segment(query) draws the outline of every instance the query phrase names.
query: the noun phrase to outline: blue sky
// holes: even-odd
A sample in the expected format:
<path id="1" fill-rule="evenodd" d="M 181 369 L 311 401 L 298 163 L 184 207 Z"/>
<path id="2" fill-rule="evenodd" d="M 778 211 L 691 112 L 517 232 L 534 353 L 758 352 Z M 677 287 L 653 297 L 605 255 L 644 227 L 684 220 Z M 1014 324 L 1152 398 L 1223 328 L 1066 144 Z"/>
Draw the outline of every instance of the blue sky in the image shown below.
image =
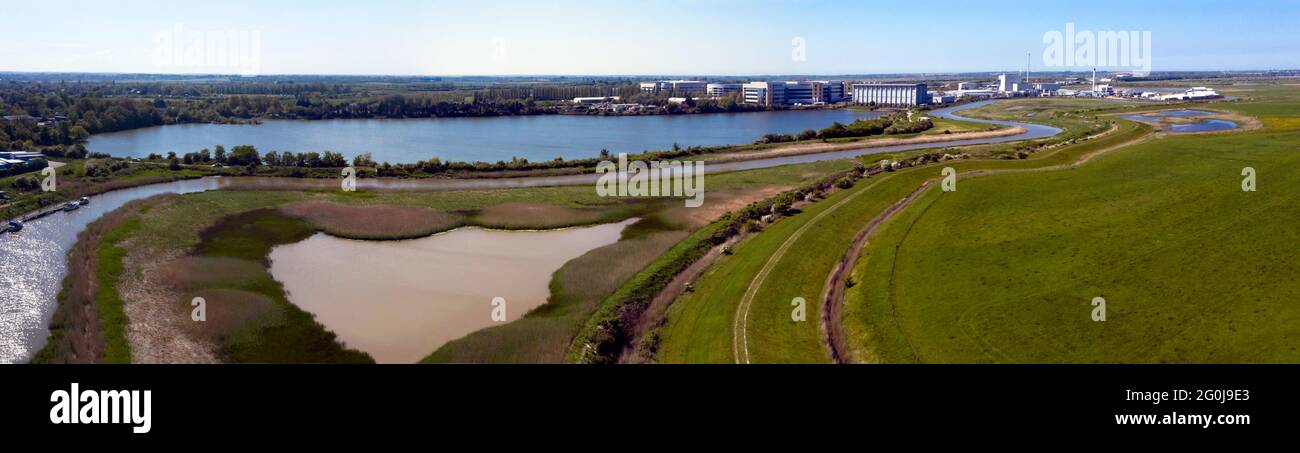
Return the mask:
<path id="1" fill-rule="evenodd" d="M 390 74 L 413 75 L 619 74 L 730 75 L 996 71 L 1022 69 L 1028 52 L 1032 53 L 1033 68 L 1042 70 L 1043 34 L 1073 23 L 1079 31 L 1150 31 L 1153 71 L 1300 68 L 1300 2 L 1273 1 L 1085 2 L 1017 1 L 892 2 L 791 0 L 426 1 L 239 0 L 233 1 L 67 1 L 54 4 L 32 1 L 2 0 L 7 32 L 0 39 L 0 71 L 159 72 L 178 73 L 239 72 L 228 66 L 159 64 L 157 36 L 174 36 L 178 26 L 185 32 L 255 31 L 260 43 L 256 72 L 263 74 Z M 794 41 L 804 42 L 804 60 L 793 58 Z"/>

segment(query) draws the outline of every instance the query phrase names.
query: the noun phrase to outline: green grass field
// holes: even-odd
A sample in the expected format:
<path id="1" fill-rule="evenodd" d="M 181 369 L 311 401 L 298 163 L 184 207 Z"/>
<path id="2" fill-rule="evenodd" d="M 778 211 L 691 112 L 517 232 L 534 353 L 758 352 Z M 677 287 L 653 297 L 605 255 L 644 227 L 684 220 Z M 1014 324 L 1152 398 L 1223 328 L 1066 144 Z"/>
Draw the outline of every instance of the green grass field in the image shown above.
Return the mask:
<path id="1" fill-rule="evenodd" d="M 1165 137 L 1116 151 L 1072 170 L 1035 173 L 995 175 L 963 181 L 955 193 L 931 192 L 887 225 L 870 244 L 853 272 L 860 284 L 847 292 L 844 325 L 856 360 L 870 362 L 1154 363 L 1295 362 L 1300 359 L 1300 308 L 1291 303 L 1300 295 L 1295 247 L 1300 234 L 1293 226 L 1300 204 L 1294 196 L 1300 189 L 1300 105 L 1295 88 L 1271 87 L 1254 93 L 1252 102 L 1214 105 L 1263 119 L 1265 131 Z M 1242 192 L 1243 166 L 1259 172 L 1258 192 Z M 1092 321 L 1093 297 L 1106 299 L 1107 321 Z"/>
<path id="2" fill-rule="evenodd" d="M 825 362 L 831 360 L 820 325 L 821 296 L 828 275 L 858 230 L 890 205 L 903 198 L 929 179 L 938 178 L 941 167 L 950 165 L 960 173 L 977 170 L 1044 168 L 1070 162 L 1087 153 L 1138 138 L 1149 132 L 1149 128 L 1121 120 L 1118 131 L 1105 137 L 1043 151 L 1026 160 L 966 160 L 878 175 L 805 208 L 804 212 L 777 223 L 737 244 L 733 255 L 721 258 L 698 280 L 695 292 L 681 296 L 671 308 L 657 361 L 669 363 L 734 363 L 738 352 L 733 346 L 738 308 L 760 268 L 770 267 L 766 277 L 753 292 L 745 325 L 750 362 Z M 1085 114 L 1076 118 L 1064 117 L 1053 121 L 1071 130 L 1088 130 L 1096 120 Z M 807 321 L 791 321 L 791 302 L 796 296 L 807 300 Z M 880 156 L 865 157 L 871 163 Z M 797 238 L 790 239 L 799 230 L 804 230 Z M 1073 102 L 1065 108 L 1078 108 Z M 1018 146 L 1012 142 L 1001 147 Z M 1127 106 L 1116 104 L 1118 110 Z"/>

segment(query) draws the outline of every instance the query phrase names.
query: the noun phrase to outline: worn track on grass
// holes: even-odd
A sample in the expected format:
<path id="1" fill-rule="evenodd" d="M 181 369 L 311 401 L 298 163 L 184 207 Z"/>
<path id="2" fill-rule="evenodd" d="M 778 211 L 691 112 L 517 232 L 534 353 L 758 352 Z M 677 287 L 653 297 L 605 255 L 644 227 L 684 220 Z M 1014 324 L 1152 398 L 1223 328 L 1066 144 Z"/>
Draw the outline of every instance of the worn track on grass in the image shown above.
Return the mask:
<path id="1" fill-rule="evenodd" d="M 862 251 L 868 243 L 869 236 L 877 230 L 880 225 L 909 205 L 925 191 L 935 181 L 931 179 L 924 183 L 906 198 L 892 205 L 873 220 L 859 232 L 836 266 L 830 273 L 827 280 L 827 288 L 823 293 L 823 330 L 826 342 L 831 351 L 834 363 L 849 363 L 850 359 L 844 355 L 846 344 L 840 320 L 843 310 L 844 284 L 845 275 L 855 267 Z M 1165 137 L 1163 133 L 1155 132 L 1141 135 L 1132 139 L 1085 154 L 1072 162 L 1036 168 L 1020 169 L 1013 168 L 989 170 L 977 170 L 965 173 L 962 177 L 971 177 L 1013 173 L 1044 172 L 1078 167 L 1101 155 L 1115 150 L 1132 146 L 1157 138 Z M 1117 127 L 1113 127 L 1104 132 L 1088 138 L 1095 139 L 1117 131 Z M 890 298 L 892 306 L 893 287 L 891 271 Z"/>
<path id="2" fill-rule="evenodd" d="M 834 363 L 848 363 L 842 351 L 847 351 L 843 342 L 844 337 L 841 326 L 837 321 L 841 316 L 842 305 L 828 302 L 842 300 L 845 287 L 845 276 L 856 262 L 870 235 L 881 225 L 913 202 L 931 186 L 934 180 L 927 181 L 907 196 L 887 208 L 868 223 L 866 227 L 856 234 L 851 244 L 828 276 L 822 296 L 822 328 Z"/>

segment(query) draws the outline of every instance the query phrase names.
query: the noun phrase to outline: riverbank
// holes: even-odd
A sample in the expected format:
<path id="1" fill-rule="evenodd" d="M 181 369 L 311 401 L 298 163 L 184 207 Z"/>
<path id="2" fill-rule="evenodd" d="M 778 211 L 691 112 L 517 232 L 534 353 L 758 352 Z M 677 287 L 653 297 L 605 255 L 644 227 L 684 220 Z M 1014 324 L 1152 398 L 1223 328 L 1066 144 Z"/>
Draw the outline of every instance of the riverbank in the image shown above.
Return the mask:
<path id="1" fill-rule="evenodd" d="M 122 272 L 122 254 L 121 241 L 139 227 L 137 211 L 155 206 L 160 200 L 154 199 L 134 201 L 92 223 L 78 235 L 77 244 L 67 254 L 68 272 L 58 296 L 58 306 L 49 324 L 50 335 L 44 347 L 32 357 L 31 363 L 130 363 L 130 349 L 124 334 L 126 325 L 122 299 L 118 295 L 116 283 Z"/>
<path id="2" fill-rule="evenodd" d="M 552 289 L 560 285 L 571 290 L 553 293 L 550 302 L 518 321 L 487 330 L 508 334 L 502 337 L 477 333 L 439 349 L 442 353 L 479 362 L 557 362 L 587 311 L 559 299 L 565 297 L 588 306 L 603 298 L 601 287 L 611 290 L 702 222 L 714 220 L 685 214 L 678 199 L 611 199 L 598 197 L 586 186 L 477 191 L 359 193 L 282 191 L 219 191 L 164 197 L 155 208 L 137 214 L 140 228 L 120 243 L 126 252 L 117 286 L 130 322 L 126 328 L 133 361 L 145 363 L 202 363 L 216 361 L 337 361 L 342 346 L 320 341 L 329 330 L 313 326 L 280 301 L 284 289 L 268 275 L 259 251 L 269 250 L 267 243 L 319 232 L 370 239 L 397 239 L 466 224 L 513 229 L 538 229 L 608 222 L 637 216 L 644 219 L 629 227 L 619 242 L 593 251 L 565 264 L 552 278 Z M 753 195 L 844 168 L 844 162 L 823 162 L 719 176 L 712 182 L 711 203 L 730 206 L 747 204 Z M 214 240 L 248 228 L 231 226 L 235 215 L 259 210 L 269 216 L 245 225 L 281 225 L 287 227 L 231 240 Z M 192 297 L 205 297 L 209 321 L 199 326 L 188 320 Z M 291 336 L 318 339 L 307 343 L 286 337 L 273 340 L 259 332 L 300 332 Z M 505 348 L 497 339 L 508 337 L 512 343 L 528 338 L 523 348 Z M 517 335 L 520 327 L 532 328 L 530 335 Z M 297 231 L 302 234 L 281 235 L 275 231 Z"/>
<path id="3" fill-rule="evenodd" d="M 857 141 L 838 143 L 825 142 L 797 143 L 768 150 L 731 153 L 711 158 L 705 158 L 706 162 L 733 162 L 838 151 L 887 147 L 942 143 L 974 139 L 981 139 L 1012 136 L 1026 133 L 1028 129 L 1018 126 L 1012 126 L 993 130 L 974 132 L 965 132 L 937 135 L 921 135 L 903 138 L 880 137 Z"/>

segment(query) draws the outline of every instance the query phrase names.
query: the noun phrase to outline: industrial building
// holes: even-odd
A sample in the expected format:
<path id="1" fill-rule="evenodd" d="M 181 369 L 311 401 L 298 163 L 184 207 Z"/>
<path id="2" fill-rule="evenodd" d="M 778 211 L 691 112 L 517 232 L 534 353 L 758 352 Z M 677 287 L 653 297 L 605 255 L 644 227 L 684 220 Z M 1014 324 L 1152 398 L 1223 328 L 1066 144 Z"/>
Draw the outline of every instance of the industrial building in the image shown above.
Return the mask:
<path id="1" fill-rule="evenodd" d="M 956 101 L 956 96 L 944 94 L 939 92 L 929 92 L 930 100 L 930 104 L 944 104 L 951 103 Z"/>
<path id="2" fill-rule="evenodd" d="M 1055 92 L 1061 89 L 1061 83 L 1032 83 L 1034 90 L 1041 92 Z"/>
<path id="3" fill-rule="evenodd" d="M 602 97 L 575 97 L 572 102 L 575 104 L 585 105 L 596 104 L 600 104 L 612 102 L 616 102 L 620 100 L 620 96 L 604 96 Z"/>
<path id="4" fill-rule="evenodd" d="M 1156 99 L 1163 100 L 1187 100 L 1206 99 L 1223 97 L 1213 89 L 1205 87 L 1194 87 L 1182 93 L 1178 93 L 1158 96 Z"/>
<path id="5" fill-rule="evenodd" d="M 930 102 L 926 84 L 876 84 L 853 84 L 853 102 L 857 104 L 868 104 L 906 106 L 924 105 Z"/>
<path id="6" fill-rule="evenodd" d="M 1033 89 L 1029 83 L 1022 78 L 1021 74 L 1017 73 L 1006 73 L 998 75 L 998 92 L 1003 93 L 1021 93 L 1033 91 Z"/>

